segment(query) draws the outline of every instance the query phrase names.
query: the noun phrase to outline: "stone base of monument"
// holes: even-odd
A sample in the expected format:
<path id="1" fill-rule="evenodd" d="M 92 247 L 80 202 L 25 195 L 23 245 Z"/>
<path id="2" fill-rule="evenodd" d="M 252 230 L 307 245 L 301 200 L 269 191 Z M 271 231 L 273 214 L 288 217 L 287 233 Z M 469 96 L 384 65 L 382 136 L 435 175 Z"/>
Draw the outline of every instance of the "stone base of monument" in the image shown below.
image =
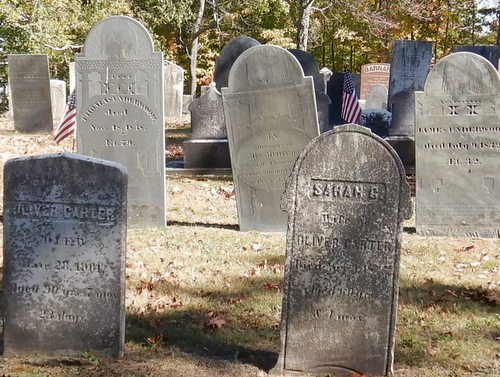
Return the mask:
<path id="1" fill-rule="evenodd" d="M 405 168 L 406 172 L 413 172 L 415 167 L 415 138 L 408 136 L 388 136 L 385 140 L 392 146 L 397 153 L 401 160 Z"/>
<path id="2" fill-rule="evenodd" d="M 197 139 L 193 140 L 188 140 L 183 143 L 184 155 L 184 168 L 188 169 L 197 168 L 231 168 L 228 140 L 226 139 Z"/>

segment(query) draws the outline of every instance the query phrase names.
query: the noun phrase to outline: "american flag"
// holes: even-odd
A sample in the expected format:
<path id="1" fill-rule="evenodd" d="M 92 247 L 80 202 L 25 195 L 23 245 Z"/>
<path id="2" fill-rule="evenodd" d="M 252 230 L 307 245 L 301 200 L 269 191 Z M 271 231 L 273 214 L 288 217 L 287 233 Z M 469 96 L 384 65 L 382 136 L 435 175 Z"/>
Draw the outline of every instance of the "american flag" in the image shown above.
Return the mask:
<path id="1" fill-rule="evenodd" d="M 346 69 L 344 72 L 344 77 L 342 97 L 342 102 L 341 117 L 345 122 L 350 123 L 358 123 L 361 116 L 361 109 L 359 105 L 354 86 L 353 85 L 350 72 Z"/>
<path id="2" fill-rule="evenodd" d="M 76 124 L 76 99 L 75 90 L 73 90 L 68 98 L 68 100 L 65 109 L 64 115 L 60 122 L 53 132 L 56 143 L 60 142 L 68 136 L 74 133 Z"/>

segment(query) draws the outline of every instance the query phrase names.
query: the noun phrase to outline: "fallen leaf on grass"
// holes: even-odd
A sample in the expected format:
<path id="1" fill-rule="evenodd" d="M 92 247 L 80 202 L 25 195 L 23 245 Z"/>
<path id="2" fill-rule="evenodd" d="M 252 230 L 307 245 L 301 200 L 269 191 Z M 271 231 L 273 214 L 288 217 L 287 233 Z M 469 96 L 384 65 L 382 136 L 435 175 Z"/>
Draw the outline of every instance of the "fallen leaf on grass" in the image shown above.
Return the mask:
<path id="1" fill-rule="evenodd" d="M 150 344 L 154 344 L 160 342 L 164 342 L 165 340 L 164 336 L 160 334 L 158 334 L 147 338 L 146 339 Z"/>
<path id="2" fill-rule="evenodd" d="M 427 348 L 427 353 L 432 356 L 435 356 L 439 351 L 439 347 L 431 346 L 433 345 L 428 345 Z"/>
<path id="3" fill-rule="evenodd" d="M 218 193 L 226 199 L 230 199 L 234 197 L 235 197 L 235 191 L 233 186 L 221 186 L 219 187 L 218 188 Z"/>
<path id="4" fill-rule="evenodd" d="M 445 336 L 451 337 L 453 336 L 453 332 L 451 331 L 448 331 L 440 333 Z"/>
<path id="5" fill-rule="evenodd" d="M 261 286 L 266 289 L 275 290 L 279 291 L 280 289 L 279 285 L 274 283 L 266 283 Z"/>
<path id="6" fill-rule="evenodd" d="M 182 306 L 182 303 L 178 301 L 177 301 L 175 297 L 173 297 L 172 300 L 171 304 L 170 302 L 170 307 L 174 309 L 176 309 L 178 307 Z"/>
<path id="7" fill-rule="evenodd" d="M 354 373 L 356 372 L 350 372 L 348 376 L 349 377 L 370 377 L 369 375 Z"/>
<path id="8" fill-rule="evenodd" d="M 226 324 L 226 321 L 222 318 L 220 316 L 216 316 L 212 318 L 206 323 L 206 327 L 211 330 L 217 330 L 219 329 Z"/>
<path id="9" fill-rule="evenodd" d="M 464 246 L 462 249 L 462 250 L 467 251 L 471 250 L 475 248 L 475 245 L 473 244 L 469 244 L 471 245 Z"/>

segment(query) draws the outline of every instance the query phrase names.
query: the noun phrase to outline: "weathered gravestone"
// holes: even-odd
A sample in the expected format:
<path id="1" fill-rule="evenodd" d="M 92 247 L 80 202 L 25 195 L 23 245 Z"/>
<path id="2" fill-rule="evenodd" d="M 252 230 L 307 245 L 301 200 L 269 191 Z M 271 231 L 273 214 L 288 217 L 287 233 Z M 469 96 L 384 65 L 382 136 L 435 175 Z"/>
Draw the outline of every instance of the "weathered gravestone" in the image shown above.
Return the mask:
<path id="1" fill-rule="evenodd" d="M 58 122 L 62 117 L 64 115 L 64 111 L 66 103 L 66 81 L 61 80 L 50 79 L 50 86 L 51 106 L 53 118 L 54 122 Z"/>
<path id="2" fill-rule="evenodd" d="M 330 117 L 329 125 L 341 125 L 346 123 L 341 117 L 342 101 L 342 95 L 344 79 L 344 72 L 334 72 L 331 77 L 327 84 L 327 93 L 332 103 L 329 106 L 329 119 Z M 355 88 L 357 94 L 359 93 L 360 85 L 360 74 L 351 74 L 352 81 Z"/>
<path id="3" fill-rule="evenodd" d="M 366 96 L 366 109 L 386 109 L 387 107 L 388 91 L 386 87 L 380 84 L 376 84 L 371 87 Z"/>
<path id="4" fill-rule="evenodd" d="M 488 46 L 466 45 L 454 45 L 452 48 L 452 52 L 469 52 L 477 54 L 485 58 L 498 70 L 498 65 L 500 57 L 500 46 Z"/>
<path id="5" fill-rule="evenodd" d="M 153 45 L 150 35 L 142 25 L 133 19 L 125 16 L 113 16 L 98 22 L 87 35 L 83 52 L 76 55 L 77 89 L 77 149 L 79 153 L 122 163 L 127 169 L 129 176 L 128 201 L 128 224 L 135 226 L 164 226 L 166 221 L 165 214 L 165 136 L 163 118 L 163 64 L 162 53 L 153 51 Z"/>
<path id="6" fill-rule="evenodd" d="M 417 119 L 416 146 L 417 159 L 416 182 L 416 227 L 419 234 L 444 236 L 449 235 L 500 238 L 500 172 L 499 167 L 500 153 L 500 79 L 497 71 L 485 58 L 472 53 L 462 52 L 449 55 L 439 61 L 429 74 L 423 92 L 416 93 Z"/>
<path id="7" fill-rule="evenodd" d="M 286 374 L 320 374 L 333 373 L 337 376 L 346 376 L 349 372 L 373 376 L 388 375 L 392 370 L 395 322 L 397 303 L 402 220 L 411 217 L 410 192 L 403 165 L 394 150 L 383 140 L 361 126 L 351 124 L 337 127 L 315 139 L 305 147 L 298 158 L 288 181 L 286 193 L 283 197 L 283 207 L 288 213 L 288 226 L 281 328 L 281 352 L 274 371 Z"/>
<path id="8" fill-rule="evenodd" d="M 69 88 L 70 94 L 74 89 L 75 91 L 76 86 L 75 67 L 75 62 L 69 62 L 68 66 L 69 72 Z"/>
<path id="9" fill-rule="evenodd" d="M 164 104 L 165 117 L 180 117 L 182 114 L 182 107 L 184 84 L 184 72 L 183 68 L 169 61 L 164 61 L 164 96 L 165 106 Z"/>
<path id="10" fill-rule="evenodd" d="M 185 94 L 183 95 L 182 106 L 182 113 L 185 114 L 189 114 L 189 106 L 195 98 L 194 99 L 194 95 L 190 94 Z"/>
<path id="11" fill-rule="evenodd" d="M 124 168 L 119 164 L 85 156 L 62 153 L 12 159 L 6 163 L 4 170 L 4 267 L 3 288 L 5 304 L 4 355 L 11 356 L 36 353 L 67 355 L 81 355 L 86 349 L 97 355 L 118 356 L 123 353 L 125 322 L 124 306 L 125 292 L 126 189 L 127 176 Z"/>
<path id="12" fill-rule="evenodd" d="M 53 126 L 51 103 L 48 63 L 47 55 L 10 54 L 8 58 L 10 97 L 10 105 L 13 115 L 15 129 L 22 133 L 48 133 L 52 132 Z"/>
<path id="13" fill-rule="evenodd" d="M 191 121 L 192 133 L 190 139 L 183 143 L 184 155 L 184 168 L 229 168 L 231 167 L 224 112 L 221 94 L 217 90 L 214 81 L 209 86 L 208 90 L 199 98 L 193 101 L 189 107 L 191 114 Z"/>
<path id="14" fill-rule="evenodd" d="M 235 186 L 240 230 L 279 231 L 286 231 L 286 214 L 280 211 L 279 198 L 285 187 L 285 181 L 291 171 L 294 162 L 303 147 L 319 133 L 312 77 L 304 77 L 302 69 L 295 58 L 287 51 L 279 47 L 270 45 L 261 45 L 247 50 L 236 60 L 230 73 L 228 88 L 223 88 L 222 92 L 225 116 L 229 139 L 232 169 Z"/>
<path id="15" fill-rule="evenodd" d="M 371 88 L 375 85 L 383 85 L 387 90 L 389 83 L 390 69 L 391 65 L 387 63 L 369 63 L 361 66 L 361 77 L 360 92 L 359 96 L 360 100 L 367 100 L 367 96 Z"/>
<path id="16" fill-rule="evenodd" d="M 414 95 L 415 91 L 422 90 L 428 73 L 430 69 L 430 65 L 432 53 L 432 42 L 403 40 L 394 40 L 393 53 L 391 63 L 390 79 L 388 101 L 388 109 L 392 114 L 391 125 L 389 131 L 389 136 L 386 140 L 394 147 L 406 167 L 414 166 L 415 162 L 415 147 L 414 143 L 415 131 L 415 99 Z"/>
<path id="17" fill-rule="evenodd" d="M 235 38 L 234 38 L 226 44 L 222 50 L 220 55 L 216 60 L 214 72 L 214 80 L 216 83 L 217 90 L 220 92 L 222 88 L 228 86 L 228 80 L 230 71 L 237 58 L 246 50 L 252 47 L 260 45 L 259 41 L 247 36 L 240 36 Z"/>

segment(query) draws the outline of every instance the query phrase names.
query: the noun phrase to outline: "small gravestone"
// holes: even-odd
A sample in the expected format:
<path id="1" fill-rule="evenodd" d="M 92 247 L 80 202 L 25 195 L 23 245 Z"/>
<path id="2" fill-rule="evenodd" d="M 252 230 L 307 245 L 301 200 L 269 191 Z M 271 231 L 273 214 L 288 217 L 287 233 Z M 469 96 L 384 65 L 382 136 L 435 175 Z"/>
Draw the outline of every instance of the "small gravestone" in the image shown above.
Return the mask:
<path id="1" fill-rule="evenodd" d="M 332 103 L 329 106 L 329 119 L 330 117 L 329 125 L 341 125 L 346 122 L 341 118 L 342 100 L 342 95 L 344 79 L 344 72 L 334 72 L 331 77 L 327 84 L 327 93 Z M 359 93 L 360 85 L 360 74 L 351 74 L 352 81 L 355 88 L 357 94 Z"/>
<path id="2" fill-rule="evenodd" d="M 4 262 L 3 291 L 5 307 L 4 342 L 4 355 L 12 356 L 36 353 L 79 356 L 89 349 L 93 354 L 105 356 L 120 356 L 123 352 L 125 324 L 124 302 L 125 294 L 126 187 L 127 176 L 124 168 L 118 164 L 85 156 L 62 153 L 13 159 L 6 163 L 4 169 Z"/>
<path id="3" fill-rule="evenodd" d="M 53 123 L 51 107 L 50 84 L 49 80 L 48 59 L 47 55 L 10 54 L 8 57 L 10 100 L 10 107 L 13 114 L 14 126 L 16 130 L 22 133 L 50 133 L 53 129 Z"/>
<path id="4" fill-rule="evenodd" d="M 66 103 L 66 82 L 62 80 L 51 79 L 50 82 L 51 106 L 52 109 L 53 119 L 55 123 L 59 121 L 62 117 L 64 115 L 64 111 Z"/>
<path id="5" fill-rule="evenodd" d="M 498 70 L 498 65 L 500 57 L 500 46 L 496 45 L 497 46 L 488 46 L 466 45 L 454 45 L 451 52 L 469 52 L 477 54 L 485 58 Z"/>
<path id="6" fill-rule="evenodd" d="M 182 113 L 185 114 L 189 114 L 189 106 L 194 99 L 194 95 L 190 94 L 185 94 L 183 95 L 182 106 Z"/>
<path id="7" fill-rule="evenodd" d="M 87 36 L 82 53 L 76 54 L 77 94 L 77 149 L 79 153 L 118 162 L 125 166 L 129 175 L 128 200 L 128 224 L 134 226 L 164 226 L 166 222 L 165 197 L 165 138 L 163 108 L 163 64 L 162 53 L 153 51 L 152 39 L 146 29 L 133 18 L 122 16 L 113 16 L 96 23 Z"/>
<path id="8" fill-rule="evenodd" d="M 228 88 L 223 88 L 222 94 L 231 156 L 231 162 L 235 186 L 240 230 L 279 231 L 286 231 L 286 215 L 279 209 L 279 198 L 285 187 L 285 182 L 299 153 L 308 142 L 319 134 L 312 77 L 304 77 L 302 69 L 296 59 L 287 51 L 279 47 L 270 45 L 254 46 L 242 53 L 234 64 L 229 77 Z"/>
<path id="9" fill-rule="evenodd" d="M 390 69 L 391 65 L 387 63 L 369 63 L 361 66 L 360 100 L 367 100 L 367 96 L 371 88 L 375 85 L 381 85 L 388 89 L 389 83 Z"/>
<path id="10" fill-rule="evenodd" d="M 337 127 L 332 131 L 321 135 L 306 146 L 298 158 L 288 181 L 286 193 L 283 197 L 283 207 L 288 213 L 288 226 L 281 328 L 281 352 L 274 372 L 286 374 L 302 374 L 346 376 L 350 374 L 376 376 L 386 375 L 392 372 L 395 324 L 398 296 L 398 284 L 402 222 L 411 216 L 410 192 L 403 166 L 395 151 L 383 140 L 361 126 L 351 124 Z"/>
<path id="11" fill-rule="evenodd" d="M 417 159 L 416 174 L 416 228 L 419 233 L 425 235 L 500 238 L 500 172 L 499 168 L 500 152 L 500 78 L 493 65 L 484 58 L 476 54 L 464 52 L 449 55 L 439 61 L 429 74 L 423 92 L 416 93 L 417 119 L 416 146 Z"/>
<path id="12" fill-rule="evenodd" d="M 164 104 L 165 117 L 180 117 L 182 114 L 182 107 L 184 83 L 184 72 L 183 68 L 169 61 L 164 61 L 164 96 L 165 106 Z"/>
<path id="13" fill-rule="evenodd" d="M 230 70 L 237 58 L 246 50 L 261 44 L 253 38 L 246 36 L 240 36 L 238 37 L 234 38 L 225 45 L 221 52 L 220 56 L 216 60 L 214 72 L 214 80 L 216 83 L 217 90 L 220 92 L 223 87 L 227 87 Z"/>
<path id="14" fill-rule="evenodd" d="M 392 114 L 391 124 L 387 141 L 395 148 L 406 167 L 411 167 L 415 165 L 415 148 L 414 144 L 415 130 L 415 98 L 414 93 L 423 89 L 426 77 L 430 69 L 430 65 L 432 54 L 432 42 L 403 40 L 394 40 L 393 53 L 391 63 L 391 67 L 388 100 L 388 109 Z"/>
<path id="15" fill-rule="evenodd" d="M 388 90 L 385 86 L 378 84 L 371 87 L 366 96 L 366 109 L 387 109 Z"/>
<path id="16" fill-rule="evenodd" d="M 183 143 L 184 155 L 184 168 L 230 168 L 230 162 L 228 141 L 221 94 L 217 90 L 214 81 L 209 86 L 208 90 L 199 98 L 193 101 L 190 105 L 192 134 L 188 140 Z"/>

